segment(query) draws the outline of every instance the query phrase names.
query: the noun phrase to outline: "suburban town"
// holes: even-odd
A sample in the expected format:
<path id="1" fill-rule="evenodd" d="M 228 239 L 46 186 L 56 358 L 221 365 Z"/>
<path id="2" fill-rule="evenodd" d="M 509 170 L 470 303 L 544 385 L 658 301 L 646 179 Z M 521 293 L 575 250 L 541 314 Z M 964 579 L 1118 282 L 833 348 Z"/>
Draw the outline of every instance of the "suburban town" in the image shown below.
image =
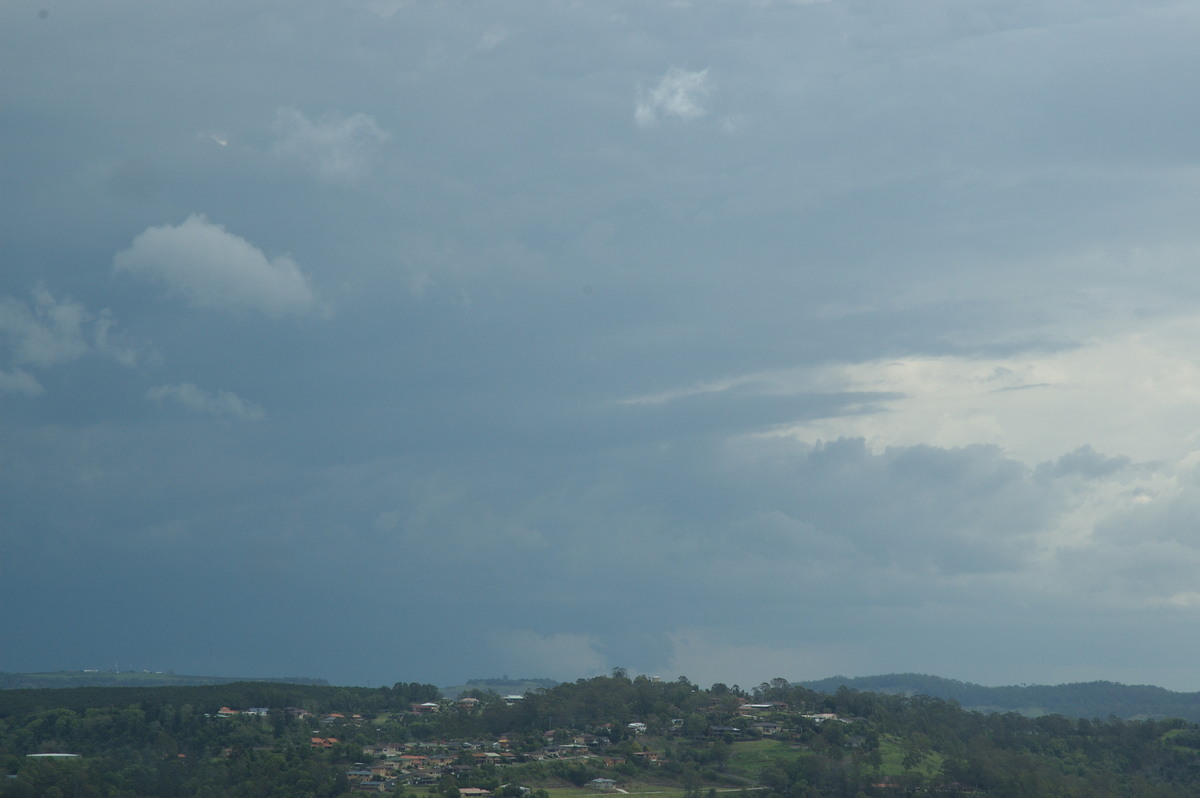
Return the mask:
<path id="1" fill-rule="evenodd" d="M 734 700 L 697 708 L 705 719 L 715 714 L 727 720 L 731 709 L 737 725 L 698 723 L 674 717 L 666 724 L 653 729 L 644 721 L 631 721 L 616 729 L 611 722 L 588 728 L 555 728 L 536 735 L 502 735 L 492 738 L 374 743 L 362 746 L 365 761 L 345 770 L 348 780 L 360 791 L 385 792 L 406 786 L 431 787 L 453 783 L 458 795 L 467 798 L 491 798 L 493 790 L 479 786 L 457 786 L 461 783 L 491 783 L 498 767 L 549 761 L 578 764 L 606 773 L 585 781 L 582 786 L 603 792 L 624 792 L 622 774 L 638 775 L 647 768 L 660 766 L 669 759 L 669 740 L 696 736 L 726 743 L 739 740 L 777 737 L 801 724 L 814 728 L 826 722 L 848 723 L 852 721 L 833 713 L 795 712 L 784 702 L 751 703 L 748 699 L 734 696 Z M 316 723 L 323 734 L 311 736 L 310 744 L 313 749 L 331 750 L 352 736 L 357 737 L 373 720 L 360 714 L 327 713 L 317 716 L 303 708 L 287 707 L 284 711 L 294 718 Z M 453 700 L 431 701 L 412 704 L 407 715 L 428 716 L 436 714 L 477 715 L 484 710 L 485 700 L 469 696 Z M 216 713 L 220 718 L 267 717 L 272 710 L 262 706 L 239 710 L 224 706 Z M 525 699 L 524 695 L 492 696 L 510 708 Z M 850 737 L 849 745 L 861 747 L 865 737 Z"/>
<path id="2" fill-rule="evenodd" d="M 956 701 L 926 695 L 861 691 L 841 686 L 831 694 L 777 678 L 748 690 L 717 682 L 705 688 L 684 678 L 665 680 L 613 670 L 613 675 L 500 691 L 506 684 L 470 684 L 453 690 L 412 682 L 374 688 L 305 683 L 236 681 L 205 685 L 0 689 L 0 798 L 337 798 L 357 794 L 382 794 L 396 798 L 592 798 L 605 795 L 710 798 L 729 793 L 762 798 L 911 798 L 930 795 L 993 798 L 1191 798 L 1200 792 L 1200 724 L 1176 717 L 1128 719 L 964 710 Z M 1123 694 L 1100 683 L 1099 692 Z"/>

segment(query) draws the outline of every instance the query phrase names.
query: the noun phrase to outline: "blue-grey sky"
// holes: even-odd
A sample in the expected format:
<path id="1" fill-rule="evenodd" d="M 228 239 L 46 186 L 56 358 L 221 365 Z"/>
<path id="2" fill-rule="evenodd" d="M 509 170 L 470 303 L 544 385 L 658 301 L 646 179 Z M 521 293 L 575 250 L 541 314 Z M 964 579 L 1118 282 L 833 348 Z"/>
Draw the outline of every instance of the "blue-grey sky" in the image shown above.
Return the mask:
<path id="1" fill-rule="evenodd" d="M 230 675 L 309 675 L 351 685 L 508 675 L 572 679 L 612 669 L 739 684 L 914 670 L 988 684 L 1112 680 L 1200 691 L 1200 588 L 1200 224 L 1200 4 L 1162 0 L 955 0 L 787 2 L 554 2 L 5 0 L 0 18 L 0 671 L 112 667 Z"/>

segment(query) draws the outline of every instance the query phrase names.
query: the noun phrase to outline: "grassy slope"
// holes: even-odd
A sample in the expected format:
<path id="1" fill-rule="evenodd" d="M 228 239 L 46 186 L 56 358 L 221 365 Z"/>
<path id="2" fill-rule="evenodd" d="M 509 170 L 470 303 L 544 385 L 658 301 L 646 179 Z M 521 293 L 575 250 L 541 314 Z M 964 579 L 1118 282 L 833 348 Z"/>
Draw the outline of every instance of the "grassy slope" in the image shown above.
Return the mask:
<path id="1" fill-rule="evenodd" d="M 800 755 L 794 748 L 776 740 L 762 739 L 763 740 L 734 742 L 727 766 L 729 772 L 756 783 L 764 767 L 781 758 L 790 758 Z"/>

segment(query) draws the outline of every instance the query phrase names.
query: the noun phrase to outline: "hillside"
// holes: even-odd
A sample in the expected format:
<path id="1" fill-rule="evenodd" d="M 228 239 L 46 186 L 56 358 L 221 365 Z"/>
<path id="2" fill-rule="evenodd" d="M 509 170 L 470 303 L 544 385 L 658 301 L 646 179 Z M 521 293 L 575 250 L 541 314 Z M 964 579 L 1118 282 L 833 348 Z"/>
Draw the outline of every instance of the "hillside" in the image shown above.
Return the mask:
<path id="1" fill-rule="evenodd" d="M 831 695 L 843 686 L 851 689 L 907 696 L 924 695 L 957 702 L 963 709 L 987 712 L 1017 712 L 1030 716 L 1056 714 L 1074 718 L 1107 718 L 1111 716 L 1127 719 L 1178 718 L 1200 723 L 1200 693 L 1173 692 L 1160 687 L 1140 685 L 1127 685 L 1104 681 L 1062 684 L 1054 686 L 1028 685 L 991 687 L 934 676 L 908 673 L 849 678 L 838 676 L 816 681 L 800 682 L 804 687 Z"/>
<path id="2" fill-rule="evenodd" d="M 683 678 L 668 682 L 620 674 L 539 688 L 512 702 L 484 690 L 481 698 L 447 699 L 433 686 L 415 683 L 369 688 L 248 683 L 191 687 L 104 687 L 0 691 L 0 763 L 9 777 L 0 780 L 0 798 L 195 798 L 341 798 L 365 791 L 406 798 L 592 798 L 603 792 L 662 798 L 701 798 L 731 791 L 760 798 L 897 798 L 932 794 L 987 798 L 1192 798 L 1200 793 L 1200 725 L 1180 720 L 1073 720 L 1057 715 L 1028 718 L 1015 713 L 971 713 L 944 699 L 843 689 L 827 695 L 776 679 L 749 692 L 717 684 L 706 690 Z"/>

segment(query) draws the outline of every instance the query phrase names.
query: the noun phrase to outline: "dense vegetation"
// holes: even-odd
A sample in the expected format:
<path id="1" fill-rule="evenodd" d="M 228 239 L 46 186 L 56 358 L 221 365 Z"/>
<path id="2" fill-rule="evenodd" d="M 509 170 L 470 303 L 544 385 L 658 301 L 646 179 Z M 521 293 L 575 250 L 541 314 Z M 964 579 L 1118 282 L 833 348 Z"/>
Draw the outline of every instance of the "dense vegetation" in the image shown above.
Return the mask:
<path id="1" fill-rule="evenodd" d="M 753 789 L 764 798 L 825 796 L 944 795 L 1169 798 L 1200 795 L 1200 726 L 1180 720 L 1125 721 L 968 712 L 946 699 L 853 691 L 819 693 L 778 679 L 749 690 L 717 684 L 705 690 L 683 678 L 665 682 L 620 673 L 532 691 L 522 701 L 506 702 L 491 690 L 468 690 L 469 702 L 440 701 L 438 711 L 417 712 L 415 705 L 439 700 L 437 687 L 415 684 L 362 688 L 253 683 L 192 687 L 14 690 L 0 692 L 1 797 L 106 798 L 253 796 L 342 796 L 366 787 L 395 794 L 453 796 L 465 787 L 485 788 L 504 798 L 577 786 L 583 795 L 592 778 L 611 778 L 632 792 L 670 790 L 695 798 L 712 791 Z M 439 759 L 434 782 L 415 787 L 413 778 L 370 776 L 367 769 L 386 744 Z M 81 754 L 69 760 L 28 757 L 46 751 Z M 223 707 L 257 712 L 221 713 Z"/>

